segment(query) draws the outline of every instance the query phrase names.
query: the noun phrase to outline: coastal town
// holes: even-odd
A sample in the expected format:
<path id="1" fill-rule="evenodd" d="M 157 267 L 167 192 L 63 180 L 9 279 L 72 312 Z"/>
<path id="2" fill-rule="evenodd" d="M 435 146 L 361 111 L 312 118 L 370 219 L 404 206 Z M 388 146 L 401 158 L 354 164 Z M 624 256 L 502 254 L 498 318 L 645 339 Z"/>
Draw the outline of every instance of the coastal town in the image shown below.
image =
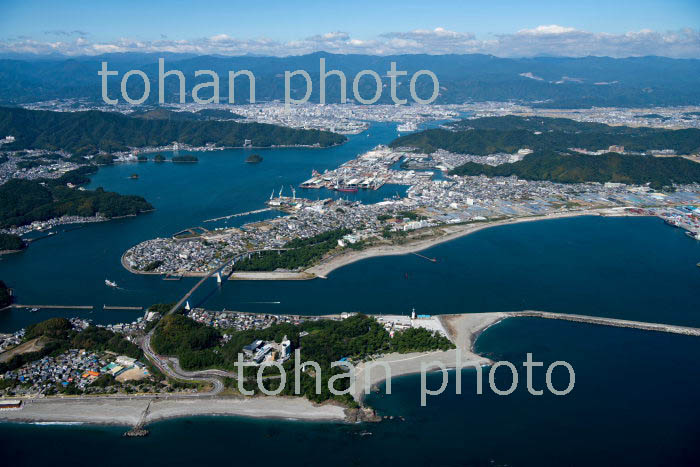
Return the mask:
<path id="1" fill-rule="evenodd" d="M 316 173 L 299 186 L 307 192 L 320 188 L 342 191 L 375 190 L 385 186 L 403 187 L 404 197 L 390 197 L 373 204 L 330 198 L 316 201 L 299 196 L 296 190 L 292 196 L 272 195 L 267 205 L 285 214 L 276 218 L 246 224 L 239 228 L 218 227 L 211 230 L 200 228 L 199 233 L 182 238 L 156 238 L 136 245 L 124 253 L 122 262 L 130 271 L 169 274 L 201 274 L 221 267 L 232 258 L 250 251 L 283 249 L 294 238 L 309 238 L 334 229 L 351 229 L 342 241 L 342 246 L 350 248 L 357 244 L 383 241 L 394 236 L 401 242 L 406 234 L 436 236 L 441 226 L 460 225 L 502 220 L 583 212 L 605 209 L 617 209 L 619 213 L 657 215 L 672 224 L 686 229 L 691 237 L 700 238 L 700 185 L 682 185 L 672 192 L 660 192 L 649 187 L 612 183 L 581 183 L 565 184 L 546 181 L 531 181 L 510 177 L 462 176 L 448 175 L 449 170 L 478 156 L 455 154 L 440 150 L 428 156 L 411 152 L 409 148 L 392 148 L 380 146 L 326 172 Z M 528 150 L 524 148 L 513 155 L 497 154 L 485 157 L 490 164 L 508 163 L 527 154 Z M 423 163 L 423 170 L 401 169 L 400 164 Z"/>
<path id="2" fill-rule="evenodd" d="M 694 106 L 635 108 L 613 107 L 593 107 L 586 109 L 552 109 L 510 101 L 490 101 L 459 104 L 403 105 L 369 105 L 328 103 L 323 105 L 309 103 L 285 107 L 284 103 L 272 101 L 245 105 L 177 103 L 169 104 L 169 108 L 178 111 L 198 111 L 204 108 L 228 111 L 240 121 L 276 124 L 294 128 L 327 130 L 343 134 L 358 134 L 370 127 L 368 122 L 395 122 L 400 124 L 399 133 L 407 133 L 427 124 L 445 124 L 463 117 L 484 117 L 512 115 L 563 118 L 584 122 L 596 122 L 610 125 L 643 126 L 674 129 L 679 128 L 700 128 L 700 107 Z M 90 110 L 115 111 L 127 114 L 134 112 L 134 107 L 123 103 L 108 106 L 88 99 L 67 99 L 35 102 L 24 105 L 27 109 L 77 112 Z"/>
<path id="3" fill-rule="evenodd" d="M 152 373 L 153 367 L 147 366 L 147 360 L 142 360 L 108 351 L 93 351 L 77 348 L 70 348 L 56 355 L 52 354 L 28 361 L 16 368 L 0 374 L 0 397 L 10 397 L 31 398 L 70 394 L 119 394 L 173 392 L 173 384 L 165 383 L 161 375 Z M 317 321 L 322 320 L 343 321 L 358 313 L 341 313 L 336 315 L 314 316 L 263 314 L 199 308 L 189 309 L 189 303 L 183 311 L 186 317 L 205 326 L 222 330 L 221 344 L 228 342 L 233 332 L 256 330 L 262 330 L 282 323 L 298 325 L 306 321 Z M 154 324 L 163 316 L 159 312 L 148 308 L 143 316 L 131 323 L 117 323 L 106 325 L 94 325 L 90 320 L 79 318 L 70 318 L 71 328 L 79 333 L 94 327 L 123 335 L 127 341 L 141 343 L 146 335 L 148 323 Z M 285 337 L 279 342 L 255 339 L 243 347 L 244 362 L 251 365 L 259 365 L 264 362 L 278 361 L 282 363 L 291 357 L 292 343 Z M 374 317 L 392 338 L 398 332 L 413 328 L 420 328 L 448 336 L 439 320 L 429 315 L 419 315 L 413 310 L 410 314 L 380 316 Z M 21 329 L 11 334 L 0 334 L 0 363 L 6 363 L 18 356 L 41 350 L 50 340 L 42 337 L 26 340 L 26 329 Z M 301 338 L 309 333 L 301 333 Z"/>

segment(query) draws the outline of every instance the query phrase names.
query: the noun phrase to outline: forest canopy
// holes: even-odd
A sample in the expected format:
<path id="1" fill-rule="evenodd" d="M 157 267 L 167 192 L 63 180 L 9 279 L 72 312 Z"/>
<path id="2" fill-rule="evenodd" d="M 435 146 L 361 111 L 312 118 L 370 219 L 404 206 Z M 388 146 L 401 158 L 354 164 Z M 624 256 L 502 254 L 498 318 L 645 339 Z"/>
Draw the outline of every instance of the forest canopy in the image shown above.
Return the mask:
<path id="1" fill-rule="evenodd" d="M 39 180 L 12 179 L 0 186 L 0 228 L 25 225 L 37 221 L 43 221 L 67 215 L 91 217 L 100 214 L 107 218 L 137 214 L 154 208 L 143 197 L 132 195 L 123 195 L 98 188 L 94 190 L 78 190 L 59 185 L 57 181 L 43 182 Z M 66 176 L 67 179 L 79 181 L 86 177 L 79 173 Z"/>
<path id="2" fill-rule="evenodd" d="M 279 342 L 286 336 L 291 342 L 294 349 L 300 349 L 301 361 L 313 361 L 319 364 L 321 371 L 321 395 L 315 392 L 315 378 L 305 373 L 301 377 L 301 394 L 313 401 L 320 402 L 333 398 L 351 404 L 351 396 L 333 396 L 328 389 L 329 377 L 344 372 L 330 364 L 344 358 L 361 359 L 384 352 L 407 352 L 451 349 L 455 347 L 446 337 L 423 328 L 415 328 L 395 333 L 393 339 L 377 320 L 360 313 L 343 320 L 332 320 L 326 319 L 305 321 L 297 325 L 289 323 L 276 324 L 264 329 L 253 329 L 240 331 L 230 330 L 220 331 L 196 322 L 182 315 L 177 314 L 164 317 L 156 329 L 152 342 L 155 350 L 160 354 L 177 356 L 184 370 L 198 370 L 210 368 L 219 368 L 236 371 L 235 363 L 244 346 L 257 339 Z M 282 365 L 287 373 L 287 381 L 294 381 L 293 357 Z M 294 384 L 286 384 L 282 394 L 293 395 Z M 257 370 L 253 367 L 247 367 L 247 376 L 254 375 Z M 245 388 L 255 390 L 256 384 L 250 380 Z M 227 340 L 222 342 L 221 333 L 227 333 Z M 336 384 L 336 389 L 341 390 L 346 388 Z M 269 381 L 274 385 L 276 380 Z"/>
<path id="3" fill-rule="evenodd" d="M 291 146 L 299 145 L 327 147 L 345 142 L 344 136 L 326 131 L 297 129 L 267 124 L 209 120 L 203 121 L 184 119 L 158 119 L 136 118 L 116 113 L 95 111 L 75 112 L 57 112 L 0 107 L 0 134 L 15 136 L 16 142 L 6 145 L 6 150 L 31 149 L 64 150 L 82 155 L 93 154 L 103 151 L 108 153 L 127 150 L 134 147 L 149 147 L 169 145 L 174 142 L 195 146 L 203 146 L 210 143 L 220 146 L 243 147 L 247 139 L 254 147 Z"/>
<path id="4" fill-rule="evenodd" d="M 616 153 L 609 153 L 595 156 L 576 154 L 562 154 L 551 152 L 539 152 L 528 155 L 521 161 L 493 166 L 469 162 L 453 169 L 450 174 L 463 176 L 467 175 L 506 176 L 514 175 L 521 179 L 530 180 L 545 180 L 563 183 L 598 182 L 611 182 L 631 184 L 650 184 L 657 189 L 666 186 L 700 182 L 700 164 L 678 157 L 669 157 L 659 158 L 647 156 L 624 155 Z"/>
<path id="5" fill-rule="evenodd" d="M 672 149 L 679 154 L 694 154 L 700 152 L 700 128 L 674 130 L 651 128 L 614 127 L 598 123 L 580 122 L 568 119 L 555 118 L 506 116 L 504 117 L 489 117 L 460 121 L 452 124 L 451 129 L 432 129 L 409 134 L 398 138 L 390 143 L 391 147 L 411 147 L 425 153 L 432 153 L 439 149 L 462 154 L 485 155 L 502 152 L 513 153 L 521 149 L 526 148 L 536 151 L 555 150 L 566 151 L 570 148 L 583 148 L 591 151 L 608 149 L 612 145 L 624 146 L 626 151 L 643 153 L 652 150 Z"/>

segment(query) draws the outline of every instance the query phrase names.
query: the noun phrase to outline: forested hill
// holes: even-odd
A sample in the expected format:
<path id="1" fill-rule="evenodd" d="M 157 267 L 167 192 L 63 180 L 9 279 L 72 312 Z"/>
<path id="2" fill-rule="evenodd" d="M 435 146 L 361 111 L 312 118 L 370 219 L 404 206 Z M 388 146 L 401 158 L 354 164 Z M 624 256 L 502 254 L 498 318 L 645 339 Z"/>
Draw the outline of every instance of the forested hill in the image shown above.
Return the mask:
<path id="1" fill-rule="evenodd" d="M 111 152 L 126 150 L 130 147 L 160 146 L 176 142 L 201 147 L 210 142 L 220 146 L 243 146 L 244 140 L 249 139 L 252 145 L 259 147 L 305 145 L 326 147 L 342 143 L 346 140 L 344 136 L 324 131 L 295 129 L 273 125 L 253 123 L 239 123 L 232 121 L 202 121 L 134 118 L 120 114 L 96 111 L 78 112 L 54 112 L 0 107 L 0 134 L 15 136 L 16 142 L 3 146 L 3 150 L 31 149 L 64 150 L 80 154 L 89 154 L 101 151 Z"/>
<path id="2" fill-rule="evenodd" d="M 621 127 L 563 119 L 556 119 L 540 117 L 530 118 L 507 116 L 464 120 L 453 125 L 454 130 L 438 129 L 427 130 L 402 136 L 390 143 L 390 147 L 412 147 L 426 153 L 441 149 L 457 153 L 484 155 L 500 152 L 512 153 L 522 148 L 528 148 L 534 150 L 566 150 L 570 148 L 583 148 L 589 150 L 607 149 L 610 145 L 623 145 L 626 151 L 643 152 L 654 150 L 672 149 L 681 154 L 695 154 L 700 152 L 700 129 L 666 130 L 668 129 Z"/>
<path id="3" fill-rule="evenodd" d="M 470 162 L 455 168 L 449 173 L 456 175 L 516 176 L 521 179 L 530 180 L 545 180 L 563 183 L 594 182 L 613 182 L 639 185 L 649 183 L 656 189 L 674 184 L 700 183 L 700 164 L 683 158 L 675 157 L 658 158 L 650 156 L 625 155 L 614 153 L 609 153 L 595 156 L 576 154 L 566 154 L 549 152 L 536 152 L 527 156 L 521 161 L 493 166 Z"/>
<path id="4" fill-rule="evenodd" d="M 66 180 L 80 179 L 80 181 L 88 180 L 82 175 L 69 174 L 57 180 L 35 180 L 13 179 L 0 186 L 0 228 L 25 225 L 37 221 L 43 221 L 60 217 L 65 215 L 90 217 L 99 214 L 107 218 L 111 218 L 129 215 L 134 215 L 153 209 L 152 205 L 140 196 L 119 194 L 105 191 L 101 188 L 94 190 L 82 190 L 72 189 L 65 186 Z"/>
<path id="5" fill-rule="evenodd" d="M 505 116 L 484 117 L 460 120 L 448 125 L 452 130 L 467 130 L 471 129 L 488 130 L 518 130 L 543 131 L 556 131 L 568 133 L 594 133 L 627 134 L 639 135 L 667 131 L 661 128 L 645 127 L 611 126 L 602 123 L 578 121 L 573 119 L 532 116 L 505 115 Z"/>

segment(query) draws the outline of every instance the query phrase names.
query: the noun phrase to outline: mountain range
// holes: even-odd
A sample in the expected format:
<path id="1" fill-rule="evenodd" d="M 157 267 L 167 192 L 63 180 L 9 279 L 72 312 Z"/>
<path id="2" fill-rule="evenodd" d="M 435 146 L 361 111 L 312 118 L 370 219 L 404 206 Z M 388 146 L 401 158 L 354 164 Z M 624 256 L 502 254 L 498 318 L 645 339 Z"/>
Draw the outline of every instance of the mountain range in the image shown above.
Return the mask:
<path id="1" fill-rule="evenodd" d="M 195 84 L 210 81 L 209 77 L 194 78 L 195 70 L 213 70 L 220 78 L 220 94 L 222 102 L 228 102 L 228 71 L 251 70 L 256 76 L 256 102 L 284 100 L 284 72 L 302 69 L 310 73 L 314 86 L 310 101 L 318 102 L 319 58 L 326 58 L 326 70 L 338 69 L 347 76 L 347 97 L 352 98 L 352 80 L 360 70 L 373 70 L 381 76 L 384 87 L 379 103 L 391 103 L 387 71 L 392 61 L 397 63 L 397 69 L 407 71 L 408 75 L 398 78 L 398 97 L 407 99 L 410 76 L 418 70 L 427 69 L 436 74 L 440 83 L 440 93 L 435 103 L 448 104 L 483 101 L 516 101 L 536 106 L 564 108 L 616 106 L 620 107 L 694 105 L 700 104 L 700 59 L 674 59 L 654 56 L 626 58 L 593 57 L 575 58 L 560 57 L 504 58 L 481 54 L 459 55 L 341 55 L 320 52 L 306 55 L 281 57 L 237 56 L 194 56 L 190 54 L 152 54 L 130 53 L 67 58 L 62 56 L 5 58 L 0 60 L 0 104 L 20 104 L 55 99 L 82 98 L 101 103 L 101 78 L 96 74 L 104 60 L 111 69 L 119 72 L 119 77 L 109 77 L 110 97 L 118 97 L 120 79 L 126 72 L 133 69 L 143 70 L 149 78 L 151 89 L 148 105 L 157 103 L 158 57 L 165 58 L 165 71 L 176 69 L 182 71 L 186 80 L 186 101 L 191 102 L 191 91 Z M 242 76 L 236 79 L 235 93 L 236 103 L 246 103 L 248 99 L 248 79 Z M 329 77 L 326 81 L 326 102 L 339 102 L 339 78 Z M 177 102 L 178 79 L 171 77 L 165 80 L 165 102 Z M 425 77 L 417 80 L 417 94 L 425 99 L 431 95 L 433 87 L 431 80 Z M 375 82 L 370 76 L 360 80 L 360 92 L 366 100 L 374 94 Z M 128 95 L 139 97 L 143 92 L 143 83 L 137 76 L 127 82 Z M 305 91 L 305 81 L 297 75 L 291 82 L 291 97 L 302 97 Z M 201 99 L 208 97 L 206 92 L 200 92 Z"/>

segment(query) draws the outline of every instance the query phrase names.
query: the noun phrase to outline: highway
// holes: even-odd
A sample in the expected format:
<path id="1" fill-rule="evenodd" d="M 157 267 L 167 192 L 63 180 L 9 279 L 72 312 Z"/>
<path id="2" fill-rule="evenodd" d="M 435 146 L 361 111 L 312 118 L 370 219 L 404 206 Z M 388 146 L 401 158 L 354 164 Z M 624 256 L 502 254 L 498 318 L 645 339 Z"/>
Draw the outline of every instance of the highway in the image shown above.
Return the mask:
<path id="1" fill-rule="evenodd" d="M 214 396 L 223 391 L 224 385 L 219 376 L 229 376 L 229 373 L 219 370 L 206 370 L 195 372 L 186 372 L 180 373 L 174 369 L 164 360 L 154 352 L 151 346 L 151 338 L 154 330 L 147 334 L 142 345 L 142 348 L 147 358 L 165 374 L 170 377 L 177 380 L 192 380 L 210 383 L 213 387 L 210 391 L 192 394 L 192 396 Z M 179 365 L 176 366 L 179 370 Z"/>

